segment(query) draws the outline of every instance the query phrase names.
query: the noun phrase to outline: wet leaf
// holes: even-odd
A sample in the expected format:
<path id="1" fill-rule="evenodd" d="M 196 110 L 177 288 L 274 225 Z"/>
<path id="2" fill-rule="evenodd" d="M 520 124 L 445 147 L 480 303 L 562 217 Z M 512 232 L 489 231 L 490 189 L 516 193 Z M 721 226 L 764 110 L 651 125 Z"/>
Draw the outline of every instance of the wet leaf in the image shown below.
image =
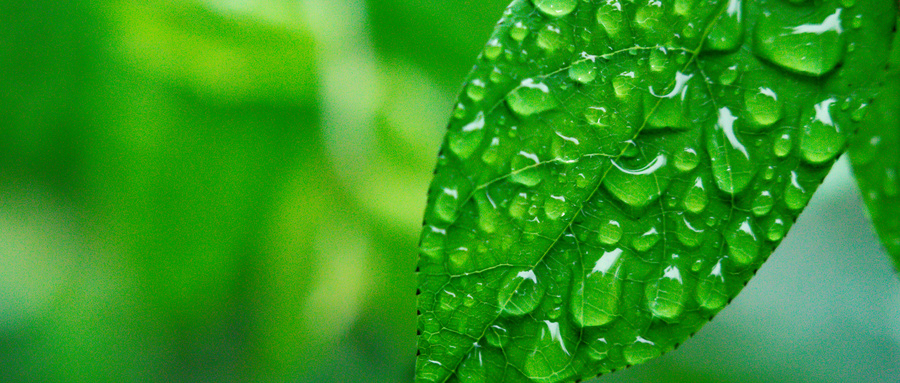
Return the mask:
<path id="1" fill-rule="evenodd" d="M 900 267 L 900 158 L 898 154 L 900 150 L 900 47 L 894 45 L 888 65 L 884 67 L 879 80 L 881 87 L 879 95 L 871 105 L 865 105 L 855 110 L 853 116 L 863 122 L 849 149 L 850 156 L 856 178 L 876 230 L 885 248 L 891 256 L 896 268 Z"/>
<path id="2" fill-rule="evenodd" d="M 586 378 L 650 360 L 677 347 L 734 298 L 781 241 L 855 131 L 853 113 L 872 99 L 871 73 L 883 70 L 896 16 L 892 1 L 704 1 L 680 0 L 641 2 L 619 1 L 519 0 L 512 3 L 478 59 L 454 110 L 429 194 L 419 260 L 417 382 L 563 382 Z"/>

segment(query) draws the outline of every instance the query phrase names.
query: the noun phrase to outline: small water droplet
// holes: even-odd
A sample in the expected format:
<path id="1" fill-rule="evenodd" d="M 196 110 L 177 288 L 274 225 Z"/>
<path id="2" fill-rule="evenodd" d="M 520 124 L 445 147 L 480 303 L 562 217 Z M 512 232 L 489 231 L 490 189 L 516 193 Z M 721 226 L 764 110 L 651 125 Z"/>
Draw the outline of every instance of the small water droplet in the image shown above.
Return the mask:
<path id="1" fill-rule="evenodd" d="M 625 168 L 613 160 L 614 169 L 610 171 L 602 184 L 618 199 L 633 207 L 638 208 L 644 207 L 659 198 L 668 186 L 668 179 L 666 169 L 667 160 L 664 154 L 660 154 L 643 167 L 636 169 Z"/>
<path id="2" fill-rule="evenodd" d="M 704 42 L 704 48 L 715 51 L 730 51 L 735 49 L 740 46 L 743 41 L 744 34 L 744 30 L 742 22 L 742 0 L 729 0 L 725 13 L 716 21 Z"/>
<path id="3" fill-rule="evenodd" d="M 661 352 L 657 346 L 652 342 L 646 339 L 639 337 L 638 336 L 634 342 L 623 349 L 623 356 L 629 365 L 635 365 L 644 363 L 661 355 Z"/>
<path id="4" fill-rule="evenodd" d="M 498 38 L 494 38 L 489 41 L 486 46 L 484 50 L 484 56 L 489 60 L 495 60 L 502 52 L 502 46 Z"/>
<path id="5" fill-rule="evenodd" d="M 744 94 L 745 106 L 747 111 L 751 117 L 751 126 L 762 127 L 767 127 L 772 125 L 782 118 L 783 101 L 779 100 L 777 95 L 772 89 L 765 87 L 758 87 L 760 88 L 746 90 Z"/>
<path id="6" fill-rule="evenodd" d="M 704 231 L 700 229 L 698 225 L 694 225 L 689 221 L 687 216 L 682 216 L 682 219 L 678 226 L 677 232 L 677 236 L 680 242 L 686 246 L 692 248 L 696 247 L 702 244 Z"/>
<path id="7" fill-rule="evenodd" d="M 565 216 L 569 206 L 564 196 L 551 195 L 549 199 L 545 202 L 544 207 L 545 213 L 549 219 L 556 220 L 560 218 Z"/>
<path id="8" fill-rule="evenodd" d="M 458 129 L 452 127 L 448 133 L 448 142 L 450 150 L 462 159 L 467 159 L 475 152 L 480 145 L 484 137 L 485 115 L 483 112 L 479 112 L 476 116 L 474 120 Z"/>
<path id="9" fill-rule="evenodd" d="M 571 298 L 571 308 L 573 316 L 577 324 L 582 327 L 591 326 L 601 326 L 611 322 L 618 316 L 622 281 L 621 271 L 624 260 L 623 252 L 620 248 L 604 253 L 598 257 L 590 253 L 585 255 L 583 271 L 576 275 Z"/>
<path id="10" fill-rule="evenodd" d="M 692 170 L 696 168 L 700 160 L 699 156 L 695 150 L 691 148 L 687 148 L 680 152 L 675 155 L 675 165 L 677 169 L 683 172 L 687 172 Z"/>
<path id="11" fill-rule="evenodd" d="M 467 86 L 466 93 L 469 98 L 476 102 L 481 101 L 485 94 L 486 90 L 486 86 L 485 82 L 479 79 L 475 79 Z"/>
<path id="12" fill-rule="evenodd" d="M 767 238 L 769 241 L 776 242 L 783 238 L 786 230 L 786 226 L 784 222 L 781 218 L 777 218 L 772 221 L 767 231 Z"/>
<path id="13" fill-rule="evenodd" d="M 683 199 L 683 204 L 686 210 L 695 213 L 700 213 L 705 209 L 708 203 L 708 198 L 703 181 L 701 177 L 697 177 L 695 180 L 693 185 L 687 191 Z"/>
<path id="14" fill-rule="evenodd" d="M 529 30 L 527 26 L 523 22 L 519 21 L 513 25 L 510 29 L 510 37 L 514 40 L 519 42 L 523 41 L 528 34 L 529 34 Z"/>
<path id="15" fill-rule="evenodd" d="M 565 39 L 562 34 L 562 30 L 558 27 L 552 24 L 548 24 L 538 32 L 536 42 L 538 47 L 549 53 L 553 53 L 564 45 L 564 41 Z"/>
<path id="16" fill-rule="evenodd" d="M 786 156 L 791 153 L 793 146 L 793 138 L 790 132 L 786 132 L 779 135 L 775 140 L 773 146 L 773 151 L 776 156 L 782 158 Z"/>
<path id="17" fill-rule="evenodd" d="M 511 164 L 511 168 L 510 181 L 518 183 L 530 187 L 538 185 L 544 178 L 544 170 L 537 155 L 523 150 L 513 157 Z"/>
<path id="18" fill-rule="evenodd" d="M 451 222 L 455 219 L 459 206 L 459 190 L 454 187 L 446 187 L 440 190 L 442 191 L 437 195 L 434 207 L 434 213 L 439 220 L 445 222 Z"/>
<path id="19" fill-rule="evenodd" d="M 587 84 L 593 82 L 596 77 L 596 67 L 593 56 L 589 56 L 589 58 L 585 58 L 574 63 L 569 69 L 568 73 L 570 78 L 573 80 L 583 84 Z M 582 55 L 586 57 L 586 54 Z"/>
<path id="20" fill-rule="evenodd" d="M 800 210 L 805 207 L 809 200 L 809 196 L 805 187 L 802 186 L 799 181 L 799 176 L 796 171 L 792 171 L 790 183 L 785 186 L 785 195 L 784 200 L 786 205 L 793 210 Z"/>
<path id="21" fill-rule="evenodd" d="M 751 160 L 749 152 L 737 137 L 735 126 L 738 119 L 726 106 L 719 110 L 719 117 L 714 131 L 707 136 L 707 149 L 711 159 L 714 177 L 719 188 L 726 193 L 735 194 L 739 193 L 749 184 L 756 172 L 756 168 Z"/>

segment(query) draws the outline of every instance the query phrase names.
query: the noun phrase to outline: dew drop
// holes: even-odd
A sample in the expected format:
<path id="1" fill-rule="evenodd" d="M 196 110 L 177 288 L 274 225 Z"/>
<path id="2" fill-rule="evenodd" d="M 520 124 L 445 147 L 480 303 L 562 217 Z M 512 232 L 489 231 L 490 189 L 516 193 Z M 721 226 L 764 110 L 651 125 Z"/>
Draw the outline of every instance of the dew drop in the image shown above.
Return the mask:
<path id="1" fill-rule="evenodd" d="M 806 206 L 810 197 L 806 189 L 799 182 L 799 177 L 797 171 L 792 171 L 790 183 L 785 186 L 785 191 L 784 200 L 787 207 L 793 210 L 799 210 Z"/>
<path id="2" fill-rule="evenodd" d="M 690 148 L 687 148 L 680 152 L 675 155 L 675 165 L 677 169 L 683 172 L 687 172 L 692 170 L 696 168 L 699 163 L 700 159 L 696 151 Z"/>
<path id="3" fill-rule="evenodd" d="M 667 93 L 661 94 L 657 94 L 651 85 L 649 89 L 649 93 L 645 94 L 644 107 L 644 113 L 647 118 L 647 128 L 664 129 L 662 128 L 685 129 L 691 127 L 691 122 L 686 114 L 688 107 L 688 100 L 689 84 L 694 75 L 676 72 L 672 90 Z"/>
<path id="4" fill-rule="evenodd" d="M 577 0 L 533 0 L 536 7 L 543 13 L 552 17 L 562 17 L 571 13 L 577 6 Z"/>
<path id="5" fill-rule="evenodd" d="M 767 231 L 767 238 L 769 241 L 776 242 L 780 240 L 784 237 L 786 226 L 784 222 L 781 218 L 777 218 L 772 221 Z"/>
<path id="6" fill-rule="evenodd" d="M 519 87 L 510 92 L 506 97 L 506 101 L 513 112 L 522 117 L 526 117 L 554 109 L 560 105 L 554 96 L 551 94 L 550 89 L 547 85 L 530 78 L 522 81 Z"/>
<path id="7" fill-rule="evenodd" d="M 773 151 L 776 156 L 782 158 L 786 156 L 791 153 L 793 146 L 793 139 L 790 133 L 781 133 L 775 140 L 773 146 Z"/>
<path id="8" fill-rule="evenodd" d="M 622 249 L 616 249 L 605 253 L 595 260 L 589 253 L 584 260 L 584 267 L 581 273 L 576 276 L 571 297 L 571 310 L 576 323 L 581 327 L 594 326 L 601 326 L 611 322 L 618 316 L 620 308 L 619 300 L 621 292 L 622 278 L 621 272 L 624 259 Z"/>
<path id="9" fill-rule="evenodd" d="M 800 139 L 800 149 L 804 159 L 811 164 L 821 164 L 831 160 L 838 154 L 839 154 L 846 144 L 847 138 L 840 127 L 832 118 L 832 108 L 837 101 L 834 97 L 826 100 L 814 105 L 814 114 L 805 118 L 806 122 L 803 127 Z"/>
<path id="10" fill-rule="evenodd" d="M 548 24 L 538 32 L 536 42 L 538 47 L 549 53 L 553 53 L 558 49 L 563 46 L 564 40 L 561 29 L 553 24 Z"/>
<path id="11" fill-rule="evenodd" d="M 450 150 L 462 159 L 467 159 L 475 152 L 480 145 L 484 137 L 485 115 L 483 112 L 479 112 L 476 116 L 474 120 L 463 126 L 459 129 L 451 129 L 448 133 L 448 141 Z"/>
<path id="12" fill-rule="evenodd" d="M 834 13 L 827 16 L 819 23 L 814 22 L 793 26 L 784 23 L 785 19 L 770 17 L 761 18 L 757 24 L 754 41 L 754 53 L 763 58 L 788 70 L 811 76 L 821 76 L 831 71 L 843 60 L 844 53 L 843 30 L 841 23 L 842 9 L 838 8 Z"/>
<path id="13" fill-rule="evenodd" d="M 501 310 L 504 314 L 512 316 L 519 316 L 527 314 L 531 312 L 540 304 L 545 292 L 543 285 L 539 283 L 536 273 L 532 270 L 519 271 L 513 270 L 507 274 L 504 278 L 498 293 L 498 303 Z"/>
<path id="14" fill-rule="evenodd" d="M 436 199 L 434 207 L 434 213 L 439 220 L 445 222 L 451 222 L 455 219 L 459 206 L 459 192 L 458 188 L 446 187 L 441 190 Z"/>
<path id="15" fill-rule="evenodd" d="M 748 151 L 736 135 L 735 125 L 738 120 L 726 106 L 719 110 L 719 117 L 714 131 L 707 136 L 707 149 L 710 155 L 714 177 L 719 188 L 726 193 L 735 194 L 739 193 L 749 184 L 756 172 L 756 168 L 752 162 Z"/>
<path id="16" fill-rule="evenodd" d="M 509 331 L 505 327 L 498 325 L 493 325 L 487 329 L 486 336 L 485 335 L 488 344 L 494 347 L 501 348 L 505 347 L 508 343 L 509 339 Z"/>
<path id="17" fill-rule="evenodd" d="M 729 0 L 728 5 L 724 13 L 713 26 L 705 40 L 704 48 L 715 51 L 730 51 L 735 49 L 740 46 L 743 41 L 744 35 L 744 29 L 742 23 L 742 0 Z"/>
<path id="18" fill-rule="evenodd" d="M 610 347 L 609 342 L 604 338 L 600 337 L 595 339 L 589 340 L 587 341 L 588 353 L 588 357 L 595 361 L 599 361 L 605 359 L 609 353 Z"/>
<path id="19" fill-rule="evenodd" d="M 434 262 L 441 262 L 444 255 L 446 239 L 446 230 L 433 226 L 429 226 L 423 231 L 420 244 L 420 253 Z"/>
<path id="20" fill-rule="evenodd" d="M 569 206 L 566 201 L 565 197 L 561 196 L 551 195 L 549 199 L 545 202 L 544 207 L 545 213 L 549 219 L 554 220 L 564 217 Z"/>
<path id="21" fill-rule="evenodd" d="M 759 252 L 759 243 L 752 227 L 752 222 L 750 216 L 742 220 L 735 220 L 726 232 L 725 237 L 728 247 L 728 252 L 731 258 L 736 264 L 743 265 L 747 265 L 754 262 Z"/>
<path id="22" fill-rule="evenodd" d="M 594 81 L 596 77 L 596 66 L 592 55 L 574 63 L 569 69 L 568 73 L 570 78 L 573 80 L 583 84 L 588 84 Z"/>
<path id="23" fill-rule="evenodd" d="M 653 227 L 646 232 L 636 237 L 632 241 L 632 245 L 634 249 L 640 252 L 644 252 L 648 250 L 657 244 L 661 237 L 660 233 L 659 233 L 655 227 Z"/>
<path id="24" fill-rule="evenodd" d="M 728 298 L 723 271 L 722 261 L 720 259 L 707 275 L 701 277 L 697 286 L 697 301 L 703 307 L 709 310 L 718 310 L 726 305 Z"/>
<path id="25" fill-rule="evenodd" d="M 484 56 L 489 60 L 493 60 L 497 59 L 502 52 L 502 46 L 499 39 L 494 38 L 489 41 L 486 46 L 484 50 Z"/>
<path id="26" fill-rule="evenodd" d="M 529 30 L 527 26 L 523 22 L 519 21 L 513 25 L 510 29 L 510 37 L 514 40 L 519 42 L 523 41 L 528 34 L 529 34 Z"/>
<path id="27" fill-rule="evenodd" d="M 544 170 L 537 155 L 523 150 L 513 157 L 511 162 L 512 172 L 510 175 L 510 181 L 530 187 L 538 185 L 544 179 Z"/>
<path id="28" fill-rule="evenodd" d="M 783 101 L 779 100 L 777 94 L 769 88 L 765 87 L 758 87 L 760 88 L 746 90 L 744 94 L 745 107 L 751 118 L 751 126 L 760 127 L 768 127 L 776 123 L 782 117 Z"/>
<path id="29" fill-rule="evenodd" d="M 702 178 L 697 177 L 694 182 L 693 186 L 690 187 L 683 198 L 683 202 L 684 208 L 688 211 L 696 214 L 702 212 L 706 207 L 708 203 L 708 198 Z"/>
<path id="30" fill-rule="evenodd" d="M 774 203 L 774 199 L 769 191 L 763 191 L 754 199 L 751 210 L 754 215 L 758 217 L 764 216 L 768 214 L 772 210 Z"/>
<path id="31" fill-rule="evenodd" d="M 661 355 L 661 352 L 657 346 L 652 342 L 641 337 L 637 337 L 633 344 L 629 345 L 623 349 L 623 355 L 626 361 L 630 365 L 635 365 L 640 364 L 655 358 Z"/>
<path id="32" fill-rule="evenodd" d="M 623 233 L 620 223 L 614 220 L 610 220 L 600 226 L 598 238 L 602 243 L 609 245 L 615 245 L 621 240 Z"/>
<path id="33" fill-rule="evenodd" d="M 685 293 L 685 287 L 681 272 L 675 264 L 669 266 L 663 271 L 663 275 L 654 281 L 647 284 L 645 291 L 645 295 L 649 309 L 654 316 L 669 319 L 674 319 L 681 315 L 684 309 Z"/>
<path id="34" fill-rule="evenodd" d="M 681 221 L 678 226 L 677 232 L 677 236 L 680 242 L 684 245 L 691 248 L 697 247 L 702 243 L 704 231 L 691 223 L 686 216 L 683 216 Z"/>
<path id="35" fill-rule="evenodd" d="M 660 154 L 647 164 L 639 169 L 631 169 L 622 166 L 615 161 L 612 162 L 614 166 L 602 183 L 615 197 L 629 205 L 636 208 L 644 207 L 659 198 L 668 186 L 668 178 L 666 174 L 666 168 L 667 160 L 664 154 Z"/>
<path id="36" fill-rule="evenodd" d="M 474 101 L 477 102 L 482 100 L 485 94 L 486 88 L 485 82 L 479 79 L 475 79 L 467 86 L 466 91 L 467 96 Z"/>
<path id="37" fill-rule="evenodd" d="M 609 1 L 599 7 L 596 16 L 598 24 L 604 29 L 612 41 L 621 41 L 625 39 L 627 25 L 624 20 L 624 14 L 622 10 L 622 6 L 618 0 L 615 0 Z"/>
<path id="38" fill-rule="evenodd" d="M 500 218 L 497 205 L 488 193 L 479 193 L 474 196 L 478 211 L 478 227 L 484 232 L 489 234 L 495 232 L 499 223 Z"/>

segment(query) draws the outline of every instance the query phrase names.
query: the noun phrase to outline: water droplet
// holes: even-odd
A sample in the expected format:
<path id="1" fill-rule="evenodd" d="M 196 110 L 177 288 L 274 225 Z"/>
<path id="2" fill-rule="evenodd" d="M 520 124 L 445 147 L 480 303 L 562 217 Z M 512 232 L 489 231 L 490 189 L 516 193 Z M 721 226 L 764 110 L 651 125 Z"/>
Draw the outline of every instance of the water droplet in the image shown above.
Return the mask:
<path id="1" fill-rule="evenodd" d="M 681 315 L 684 308 L 685 292 L 685 288 L 681 273 L 677 266 L 673 264 L 668 266 L 663 272 L 662 276 L 656 280 L 649 283 L 645 289 L 645 293 L 649 309 L 654 316 L 669 319 L 674 319 Z"/>
<path id="2" fill-rule="evenodd" d="M 705 209 L 708 203 L 708 198 L 702 178 L 698 177 L 695 180 L 694 185 L 689 188 L 684 197 L 683 204 L 686 210 L 695 213 L 700 213 Z"/>
<path id="3" fill-rule="evenodd" d="M 583 271 L 576 275 L 572 293 L 571 304 L 572 313 L 577 324 L 582 327 L 591 326 L 601 326 L 611 322 L 618 316 L 622 280 L 621 269 L 624 262 L 623 252 L 620 248 L 605 253 L 595 260 L 590 254 L 585 255 Z"/>
<path id="4" fill-rule="evenodd" d="M 480 145 L 484 136 L 485 116 L 483 112 L 479 112 L 476 116 L 474 120 L 463 126 L 459 129 L 451 129 L 448 133 L 448 141 L 450 150 L 462 159 L 467 159 L 473 154 Z"/>
<path id="5" fill-rule="evenodd" d="M 533 311 L 540 303 L 543 298 L 545 290 L 542 284 L 538 283 L 538 278 L 536 274 L 533 270 L 519 271 L 513 270 L 507 274 L 504 278 L 498 293 L 498 303 L 501 310 L 504 314 L 515 316 L 519 316 L 527 314 Z"/>
<path id="6" fill-rule="evenodd" d="M 694 6 L 695 0 L 675 0 L 674 9 L 675 13 L 684 16 L 689 16 Z"/>
<path id="7" fill-rule="evenodd" d="M 704 44 L 704 48 L 715 51 L 730 51 L 739 47 L 743 41 L 744 31 L 742 23 L 742 4 L 741 0 L 730 0 L 724 14 L 715 23 L 709 32 Z"/>
<path id="8" fill-rule="evenodd" d="M 862 27 L 863 23 L 862 15 L 860 14 L 853 18 L 851 22 L 851 27 L 854 29 L 858 29 Z"/>
<path id="9" fill-rule="evenodd" d="M 466 108 L 464 104 L 462 103 L 458 103 L 454 109 L 453 114 L 453 118 L 456 119 L 460 119 L 466 116 Z"/>
<path id="10" fill-rule="evenodd" d="M 588 56 L 584 54 L 585 58 L 574 63 L 569 69 L 568 73 L 570 78 L 573 80 L 583 84 L 587 84 L 593 82 L 596 77 L 596 67 L 593 56 Z"/>
<path id="11" fill-rule="evenodd" d="M 773 151 L 776 156 L 782 158 L 788 155 L 792 151 L 793 145 L 793 139 L 790 133 L 782 133 L 779 137 L 775 139 L 773 146 Z"/>
<path id="12" fill-rule="evenodd" d="M 852 121 L 857 122 L 861 122 L 865 117 L 867 113 L 868 109 L 867 106 L 869 105 L 865 103 L 862 103 L 859 108 L 853 112 L 852 111 L 851 117 Z"/>
<path id="13" fill-rule="evenodd" d="M 772 221 L 767 231 L 767 237 L 769 241 L 777 242 L 783 238 L 786 230 L 786 226 L 784 222 L 781 218 L 777 218 Z"/>
<path id="14" fill-rule="evenodd" d="M 603 184 L 615 197 L 629 205 L 636 208 L 644 207 L 661 196 L 668 185 L 668 177 L 665 172 L 667 161 L 665 155 L 660 154 L 646 165 L 638 169 L 625 168 L 613 160 L 614 169 L 612 169 L 604 180 Z"/>
<path id="15" fill-rule="evenodd" d="M 554 52 L 564 45 L 564 38 L 562 34 L 562 30 L 558 27 L 552 24 L 548 24 L 538 32 L 536 42 L 538 47 L 550 53 Z"/>
<path id="16" fill-rule="evenodd" d="M 499 158 L 500 152 L 499 154 L 500 141 L 500 137 L 495 137 L 491 140 L 490 144 L 481 155 L 481 159 L 485 164 L 492 165 L 496 164 Z"/>
<path id="17" fill-rule="evenodd" d="M 610 220 L 600 226 L 598 239 L 603 243 L 609 245 L 615 245 L 621 240 L 623 233 L 620 223 L 614 220 Z"/>
<path id="18" fill-rule="evenodd" d="M 527 26 L 523 22 L 519 21 L 513 25 L 510 29 L 510 37 L 516 41 L 520 42 L 524 40 L 527 35 L 529 34 L 529 30 Z"/>
<path id="19" fill-rule="evenodd" d="M 606 339 L 601 337 L 587 341 L 588 353 L 589 358 L 593 360 L 598 361 L 602 360 L 606 358 L 610 349 L 610 345 Z"/>
<path id="20" fill-rule="evenodd" d="M 564 196 L 559 196 L 551 195 L 549 199 L 545 202 L 544 207 L 545 213 L 549 219 L 554 220 L 558 219 L 565 216 L 569 206 Z"/>
<path id="21" fill-rule="evenodd" d="M 725 234 L 725 238 L 728 245 L 728 252 L 731 258 L 736 264 L 743 265 L 747 265 L 755 261 L 759 251 L 760 246 L 752 226 L 752 221 L 750 217 L 747 217 L 742 220 L 734 220 Z"/>
<path id="22" fill-rule="evenodd" d="M 688 75 L 677 71 L 672 90 L 667 93 L 660 95 L 655 92 L 652 86 L 649 89 L 649 94 L 645 94 L 644 105 L 644 113 L 647 118 L 647 128 L 653 128 L 660 129 L 664 128 L 681 129 L 685 129 L 691 127 L 691 122 L 686 114 L 688 105 L 687 100 L 688 100 L 689 82 L 693 78 L 693 74 Z"/>
<path id="23" fill-rule="evenodd" d="M 568 321 L 554 322 L 546 320 L 536 324 L 540 327 L 537 332 L 525 363 L 524 369 L 525 375 L 535 382 L 549 383 L 559 381 L 565 381 L 575 373 L 574 368 L 568 363 L 557 363 L 557 361 L 571 359 L 571 352 L 575 351 L 577 339 Z"/>
<path id="24" fill-rule="evenodd" d="M 728 296 L 725 283 L 725 279 L 722 268 L 724 268 L 720 259 L 713 267 L 709 273 L 701 278 L 697 286 L 697 301 L 703 307 L 709 310 L 718 310 L 726 305 L 728 300 Z"/>
<path id="25" fill-rule="evenodd" d="M 640 252 L 644 252 L 648 250 L 657 244 L 661 237 L 661 236 L 655 227 L 653 227 L 646 232 L 634 238 L 632 242 L 634 249 Z"/>
<path id="26" fill-rule="evenodd" d="M 513 157 L 511 164 L 511 168 L 510 181 L 518 183 L 530 187 L 536 186 L 544 179 L 544 170 L 537 155 L 523 150 Z"/>
<path id="27" fill-rule="evenodd" d="M 613 78 L 612 82 L 615 94 L 619 98 L 625 98 L 631 95 L 632 92 L 635 87 L 636 80 L 636 76 L 635 72 L 631 71 L 627 71 Z"/>
<path id="28" fill-rule="evenodd" d="M 811 116 L 806 116 L 800 139 L 800 149 L 804 159 L 808 162 L 814 164 L 820 164 L 832 160 L 835 156 L 841 152 L 847 142 L 847 138 L 840 127 L 832 118 L 832 108 L 837 100 L 832 98 L 826 100 L 814 105 L 815 114 Z"/>
<path id="29" fill-rule="evenodd" d="M 885 195 L 885 196 L 892 197 L 896 196 L 898 193 L 897 174 L 895 168 L 886 168 L 885 171 L 883 181 L 883 185 L 882 189 Z"/>
<path id="30" fill-rule="evenodd" d="M 477 342 L 474 348 L 466 356 L 459 366 L 456 375 L 460 383 L 487 383 L 488 381 L 487 372 L 484 363 L 484 357 L 482 354 L 482 348 Z"/>
<path id="31" fill-rule="evenodd" d="M 626 361 L 630 365 L 635 365 L 640 364 L 655 358 L 661 355 L 661 352 L 657 346 L 652 342 L 646 339 L 639 337 L 637 337 L 634 343 L 628 346 L 623 349 L 623 355 Z"/>
<path id="32" fill-rule="evenodd" d="M 677 236 L 680 242 L 686 246 L 692 248 L 699 246 L 703 240 L 703 230 L 699 228 L 699 225 L 692 225 L 687 216 L 683 216 L 681 221 L 678 226 L 677 232 Z"/>
<path id="33" fill-rule="evenodd" d="M 627 29 L 621 5 L 618 0 L 611 1 L 609 1 L 599 7 L 596 16 L 597 22 L 606 32 L 612 41 L 621 41 L 626 40 Z"/>
<path id="34" fill-rule="evenodd" d="M 696 151 L 690 148 L 687 148 L 680 152 L 675 155 L 675 165 L 677 169 L 683 172 L 687 172 L 692 170 L 696 168 L 699 163 L 700 159 Z"/>
<path id="35" fill-rule="evenodd" d="M 439 220 L 445 222 L 451 222 L 455 219 L 459 206 L 459 193 L 458 188 L 446 187 L 441 190 L 441 192 L 437 195 L 434 207 L 434 213 Z"/>
<path id="36" fill-rule="evenodd" d="M 502 52 L 502 46 L 498 38 L 494 38 L 489 41 L 486 46 L 484 50 L 484 56 L 489 60 L 495 60 Z"/>
<path id="37" fill-rule="evenodd" d="M 774 204 L 774 199 L 769 191 L 763 191 L 754 199 L 751 210 L 755 216 L 760 217 L 770 213 Z"/>
<path id="38" fill-rule="evenodd" d="M 523 219 L 527 218 L 526 214 L 530 205 L 529 197 L 527 193 L 522 192 L 513 197 L 512 201 L 509 206 L 509 212 L 511 217 L 518 219 Z"/>
<path id="39" fill-rule="evenodd" d="M 486 233 L 490 234 L 495 232 L 499 223 L 500 218 L 497 205 L 490 196 L 490 195 L 485 192 L 481 192 L 474 195 L 477 207 L 479 220 L 478 223 L 479 228 Z"/>
<path id="40" fill-rule="evenodd" d="M 446 230 L 433 226 L 429 226 L 423 231 L 420 244 L 420 253 L 435 262 L 441 262 L 444 255 L 446 239 Z"/>
<path id="41" fill-rule="evenodd" d="M 509 339 L 509 333 L 507 329 L 503 326 L 497 325 L 491 325 L 488 329 L 486 333 L 486 339 L 489 345 L 494 347 L 501 348 L 505 347 L 508 343 Z"/>
<path id="42" fill-rule="evenodd" d="M 767 127 L 772 125 L 782 118 L 783 101 L 779 100 L 777 94 L 769 88 L 765 87 L 760 87 L 756 89 L 748 89 L 744 94 L 745 107 L 751 118 L 751 126 L 762 127 Z"/>
<path id="43" fill-rule="evenodd" d="M 791 171 L 791 181 L 785 187 L 785 203 L 791 210 L 800 210 L 805 207 L 809 200 L 809 196 L 805 187 L 800 184 L 798 174 L 796 171 Z"/>
<path id="44" fill-rule="evenodd" d="M 803 74 L 814 76 L 821 76 L 831 71 L 843 59 L 844 43 L 842 38 L 843 30 L 841 24 L 841 17 L 842 9 L 838 8 L 834 13 L 827 16 L 819 23 L 814 22 L 793 26 L 783 24 L 785 19 L 770 17 L 761 18 L 757 24 L 754 41 L 754 52 L 761 57 L 786 69 Z"/>
<path id="45" fill-rule="evenodd" d="M 749 184 L 756 172 L 756 168 L 752 162 L 748 151 L 735 134 L 735 124 L 738 120 L 726 106 L 719 110 L 719 117 L 714 131 L 707 136 L 707 149 L 711 159 L 714 177 L 719 188 L 726 193 L 735 194 L 739 193 Z"/>
<path id="46" fill-rule="evenodd" d="M 467 87 L 466 92 L 469 98 L 476 102 L 481 101 L 485 94 L 486 89 L 486 85 L 483 80 L 478 79 L 474 79 Z"/>
<path id="47" fill-rule="evenodd" d="M 571 13 L 577 6 L 577 0 L 533 0 L 536 7 L 545 14 L 552 17 L 562 17 Z"/>
<path id="48" fill-rule="evenodd" d="M 550 89 L 547 85 L 529 78 L 522 81 L 519 87 L 516 88 L 506 96 L 506 100 L 511 110 L 518 115 L 522 117 L 526 117 L 553 109 L 559 106 L 559 104 L 555 97 L 551 94 Z"/>

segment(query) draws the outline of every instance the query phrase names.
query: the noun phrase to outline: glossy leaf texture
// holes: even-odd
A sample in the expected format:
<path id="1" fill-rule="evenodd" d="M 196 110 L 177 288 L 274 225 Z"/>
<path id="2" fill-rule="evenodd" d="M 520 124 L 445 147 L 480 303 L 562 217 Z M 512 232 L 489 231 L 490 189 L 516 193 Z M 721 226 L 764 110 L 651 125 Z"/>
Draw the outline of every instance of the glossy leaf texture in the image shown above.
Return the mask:
<path id="1" fill-rule="evenodd" d="M 857 112 L 857 118 L 864 118 L 863 122 L 849 149 L 851 161 L 855 175 L 870 216 L 883 245 L 893 260 L 895 268 L 900 270 L 900 47 L 895 41 L 888 63 L 881 72 L 878 85 L 879 94 L 871 105 Z"/>
<path id="2" fill-rule="evenodd" d="M 894 1 L 680 0 L 516 0 L 508 8 L 469 77 L 452 115 L 429 194 L 418 264 L 418 353 L 415 382 L 535 382 L 554 383 L 583 379 L 650 360 L 684 342 L 735 297 L 781 241 L 855 131 L 854 114 L 874 97 L 873 73 L 884 69 L 896 15 Z"/>

